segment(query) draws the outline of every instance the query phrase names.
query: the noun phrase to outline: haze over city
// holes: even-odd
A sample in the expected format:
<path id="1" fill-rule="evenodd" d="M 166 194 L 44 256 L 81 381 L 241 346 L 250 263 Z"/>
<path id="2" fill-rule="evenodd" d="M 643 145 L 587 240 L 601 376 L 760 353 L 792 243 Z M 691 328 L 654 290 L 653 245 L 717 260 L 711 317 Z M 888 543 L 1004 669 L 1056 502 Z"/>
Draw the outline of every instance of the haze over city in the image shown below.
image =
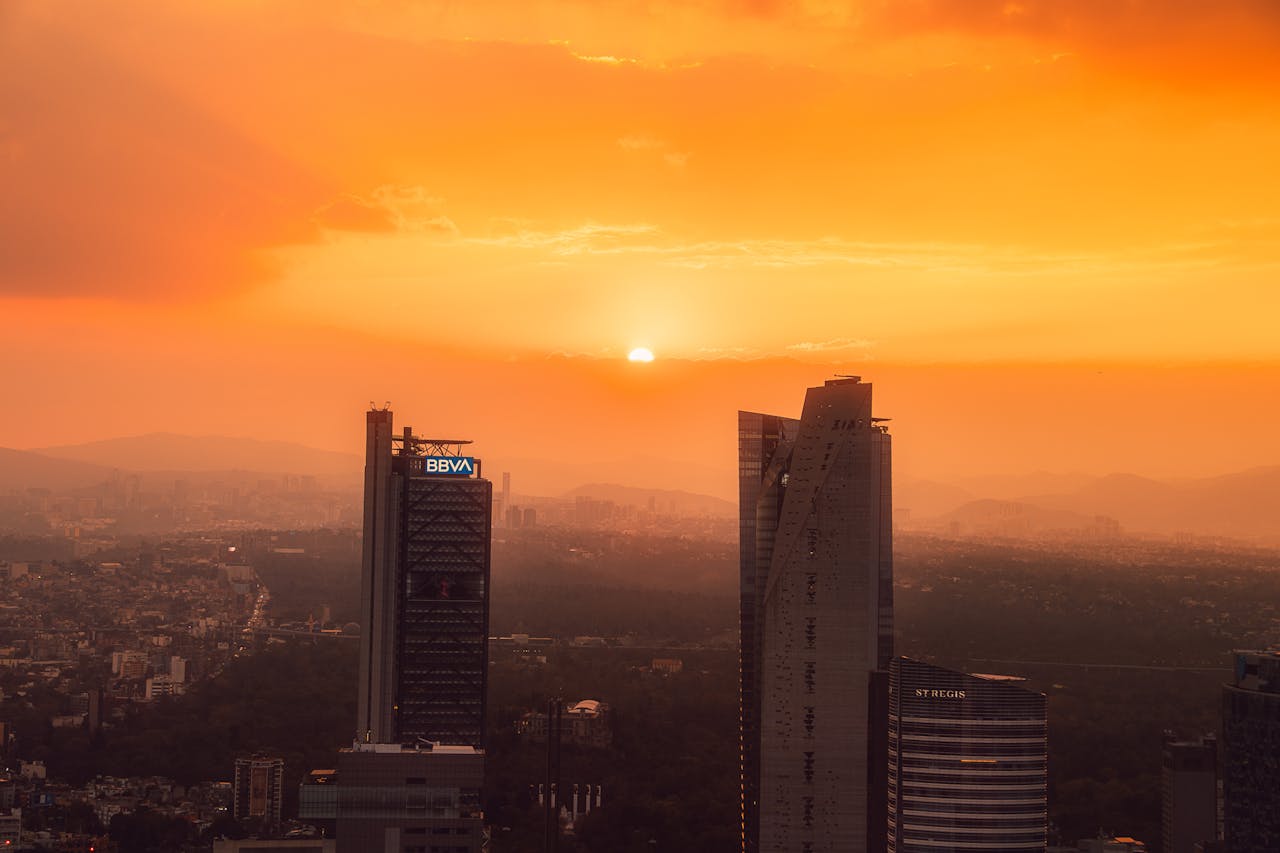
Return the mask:
<path id="1" fill-rule="evenodd" d="M 1280 848 L 1280 75 L 1280 5 L 1273 0 L 243 0 L 0 1 L 0 710 L 0 849 L 113 853 L 732 853 L 1273 853 Z"/>

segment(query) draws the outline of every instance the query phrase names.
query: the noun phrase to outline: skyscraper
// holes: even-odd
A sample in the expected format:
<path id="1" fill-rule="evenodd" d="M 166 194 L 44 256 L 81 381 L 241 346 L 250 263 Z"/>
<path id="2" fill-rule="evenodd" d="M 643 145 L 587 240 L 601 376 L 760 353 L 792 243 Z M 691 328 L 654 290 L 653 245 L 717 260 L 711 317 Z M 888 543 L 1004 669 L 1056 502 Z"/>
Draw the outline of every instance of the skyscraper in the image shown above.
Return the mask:
<path id="1" fill-rule="evenodd" d="M 1012 853 L 1043 853 L 1047 845 L 1047 704 L 1045 695 L 1020 686 L 1022 679 L 1005 676 L 969 674 L 906 658 L 898 658 L 891 663 L 888 744 L 888 852 L 893 853 L 961 853 L 977 850 L 997 850 Z"/>
<path id="2" fill-rule="evenodd" d="M 478 853 L 483 844 L 479 789 L 483 780 L 492 496 L 491 484 L 480 476 L 480 460 L 463 454 L 467 440 L 417 438 L 408 427 L 398 436 L 392 433 L 392 412 L 374 409 L 367 413 L 364 523 L 357 733 L 353 747 L 338 754 L 335 769 L 314 771 L 300 789 L 300 817 L 335 820 L 338 853 L 399 853 L 445 849 L 455 853 Z"/>
<path id="3" fill-rule="evenodd" d="M 1237 651 L 1235 655 L 1234 680 L 1223 687 L 1223 788 L 1224 834 L 1226 849 L 1232 853 L 1257 853 L 1280 850 L 1280 650 L 1265 651 Z"/>
<path id="4" fill-rule="evenodd" d="M 1163 847 L 1166 853 L 1195 853 L 1198 843 L 1216 841 L 1219 837 L 1218 791 L 1218 760 L 1217 739 L 1212 735 L 1182 741 L 1169 732 L 1165 732 L 1162 753 L 1162 809 Z"/>
<path id="5" fill-rule="evenodd" d="M 739 411 L 740 537 L 740 705 L 742 850 L 752 853 L 884 850 L 886 825 L 887 670 L 892 654 L 891 440 L 881 420 L 872 416 L 870 385 L 846 376 L 808 389 L 800 419 Z"/>
<path id="6" fill-rule="evenodd" d="M 511 494 L 511 476 L 510 472 L 502 472 L 502 479 L 501 504 L 501 514 L 499 518 L 505 521 L 512 505 Z"/>
<path id="7" fill-rule="evenodd" d="M 492 492 L 491 482 L 480 477 L 479 460 L 461 454 L 468 441 L 414 437 L 409 427 L 399 436 L 392 434 L 392 412 L 372 409 L 367 415 L 358 736 L 369 743 L 409 743 L 418 739 L 441 744 L 483 747 L 485 713 Z"/>

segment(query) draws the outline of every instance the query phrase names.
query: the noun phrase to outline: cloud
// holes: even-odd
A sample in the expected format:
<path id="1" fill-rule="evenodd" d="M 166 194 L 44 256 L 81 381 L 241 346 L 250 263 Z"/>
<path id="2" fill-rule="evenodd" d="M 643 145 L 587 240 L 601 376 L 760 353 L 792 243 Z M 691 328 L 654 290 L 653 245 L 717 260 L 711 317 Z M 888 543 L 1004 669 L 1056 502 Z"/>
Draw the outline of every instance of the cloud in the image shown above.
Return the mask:
<path id="1" fill-rule="evenodd" d="M 88 294 L 123 299 L 190 297 L 244 288 L 275 274 L 265 249 L 314 240 L 317 235 L 309 216 L 335 189 L 306 168 L 242 134 L 217 117 L 172 93 L 43 15 L 23 16 L 21 4 L 0 31 L 0 235 L 0 294 L 58 296 Z"/>
<path id="2" fill-rule="evenodd" d="M 1113 246 L 1124 240 L 1173 239 L 1195 221 L 1264 214 L 1274 193 L 1272 86 L 1261 111 L 1243 86 L 1229 98 L 1203 98 L 1170 81 L 1156 91 L 1118 85 L 1095 71 L 1108 20 L 1144 21 L 1167 38 L 1203 23 L 1209 53 L 1249 30 L 1273 39 L 1274 3 L 1155 0 L 997 3 L 986 0 L 868 0 L 850 5 L 826 0 L 701 0 L 673 27 L 674 1 L 588 3 L 498 0 L 511 15 L 480 14 L 472 3 L 427 12 L 422 4 L 378 3 L 361 6 L 378 24 L 367 28 L 343 0 L 289 1 L 276 5 L 200 3 L 155 6 L 134 0 L 68 11 L 58 4 L 9 0 L 0 40 L 0 295 L 92 295 L 131 300 L 209 297 L 254 287 L 305 254 L 277 250 L 350 233 L 437 235 L 460 244 L 536 252 L 530 263 L 571 265 L 592 256 L 623 256 L 686 269 L 783 269 L 831 266 L 1069 274 L 1125 263 L 1148 270 L 1170 262 L 1168 246 L 1123 256 L 986 247 L 994 241 L 1029 247 Z M 874 67 L 880 46 L 913 43 L 901 65 L 937 61 L 955 39 L 997 53 L 1007 41 L 1033 42 L 1024 74 L 966 75 L 964 68 L 909 78 Z M 1187 264 L 1212 264 L 1224 250 L 1208 238 L 1182 252 Z M 506 215 L 525 219 L 487 233 L 470 225 Z M 831 53 L 814 47 L 834 39 L 849 49 Z M 693 38 L 723 29 L 724 40 Z"/>
<path id="3" fill-rule="evenodd" d="M 585 55 L 570 51 L 571 55 L 578 60 L 591 63 L 595 63 L 618 66 L 621 65 L 636 65 L 640 64 L 640 60 L 635 58 L 625 57 L 620 57 L 609 55 Z"/>
<path id="4" fill-rule="evenodd" d="M 444 201 L 428 194 L 424 188 L 416 186 L 388 186 L 377 187 L 368 198 L 347 194 L 316 211 L 315 222 L 328 230 L 371 233 L 412 233 L 456 236 L 459 232 L 457 225 L 440 211 Z"/>
<path id="5" fill-rule="evenodd" d="M 470 238 L 466 242 L 479 245 L 507 248 L 545 250 L 557 255 L 581 255 L 614 254 L 642 248 L 633 242 L 638 238 L 657 234 L 659 229 L 655 225 L 642 224 L 607 225 L 593 222 L 587 222 L 579 226 L 557 231 L 541 231 L 522 228 L 508 233 L 485 237 Z"/>
<path id="6" fill-rule="evenodd" d="M 768 353 L 760 349 L 741 346 L 726 346 L 724 347 L 703 347 L 696 350 L 695 358 L 699 360 L 717 360 L 722 359 L 745 360 L 756 359 L 768 357 Z"/>
<path id="7" fill-rule="evenodd" d="M 385 206 L 351 195 L 344 195 L 335 201 L 325 205 L 316 212 L 315 221 L 323 227 L 332 230 L 369 233 L 390 232 L 397 230 L 397 224 L 389 210 Z"/>
<path id="8" fill-rule="evenodd" d="M 507 230 L 484 237 L 464 237 L 461 243 L 578 258 L 627 256 L 663 265 L 699 270 L 792 269 L 823 267 L 857 267 L 888 271 L 911 271 L 942 275 L 980 275 L 993 280 L 1014 281 L 1030 277 L 1068 278 L 1117 274 L 1128 275 L 1174 274 L 1232 264 L 1280 266 L 1274 254 L 1260 256 L 1226 229 L 1220 240 L 1207 234 L 1201 239 L 1107 250 L 1051 251 L 1008 246 L 953 243 L 860 241 L 836 237 L 805 239 L 771 239 L 683 241 L 652 224 L 607 224 L 592 222 L 559 230 L 538 229 L 528 222 L 507 223 Z M 1274 247 L 1274 240 L 1260 240 L 1265 246 Z"/>
<path id="9" fill-rule="evenodd" d="M 1272 0 L 1124 0 L 1072 0 L 881 0 L 867 4 L 857 37 L 869 43 L 936 34 L 953 34 L 985 41 L 1014 37 L 1061 47 L 1054 59 L 1074 51 L 1106 64 L 1125 66 L 1137 74 L 1196 74 L 1207 78 L 1238 77 L 1249 68 L 1274 80 L 1274 51 L 1280 48 L 1280 6 Z"/>
<path id="10" fill-rule="evenodd" d="M 444 205 L 444 200 L 431 194 L 425 188 L 417 185 L 384 185 L 375 189 L 372 194 L 374 202 L 388 212 L 391 221 L 399 231 L 414 233 L 432 233 L 446 235 L 455 235 L 459 232 L 456 224 L 441 212 Z"/>
<path id="11" fill-rule="evenodd" d="M 618 146 L 627 152 L 662 152 L 662 162 L 673 168 L 681 168 L 686 167 L 692 152 L 671 150 L 671 145 L 667 141 L 648 135 L 640 134 L 621 137 L 617 141 Z"/>
<path id="12" fill-rule="evenodd" d="M 786 349 L 790 351 L 809 353 L 822 352 L 832 352 L 852 350 L 865 350 L 874 346 L 874 342 L 866 339 L 842 338 L 837 338 L 819 342 L 805 341 L 787 345 Z"/>

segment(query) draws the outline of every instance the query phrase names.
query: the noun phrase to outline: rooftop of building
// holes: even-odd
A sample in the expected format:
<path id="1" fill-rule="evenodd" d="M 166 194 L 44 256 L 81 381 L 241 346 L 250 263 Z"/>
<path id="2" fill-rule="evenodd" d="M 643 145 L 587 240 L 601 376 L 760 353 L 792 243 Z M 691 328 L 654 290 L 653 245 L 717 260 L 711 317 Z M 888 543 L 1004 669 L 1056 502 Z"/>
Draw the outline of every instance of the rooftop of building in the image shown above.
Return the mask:
<path id="1" fill-rule="evenodd" d="M 597 700 L 588 699 L 579 701 L 565 711 L 566 713 L 581 716 L 593 717 L 599 715 L 603 709 L 607 709 L 608 706 Z"/>
<path id="2" fill-rule="evenodd" d="M 350 748 L 341 749 L 340 752 L 354 752 L 384 754 L 414 754 L 428 752 L 438 754 L 461 755 L 483 755 L 484 750 L 468 745 L 439 744 L 430 742 L 415 744 L 363 743 L 356 743 Z"/>
<path id="3" fill-rule="evenodd" d="M 1234 687 L 1238 689 L 1271 694 L 1280 693 L 1280 648 L 1266 650 L 1237 650 L 1233 651 L 1234 661 Z"/>

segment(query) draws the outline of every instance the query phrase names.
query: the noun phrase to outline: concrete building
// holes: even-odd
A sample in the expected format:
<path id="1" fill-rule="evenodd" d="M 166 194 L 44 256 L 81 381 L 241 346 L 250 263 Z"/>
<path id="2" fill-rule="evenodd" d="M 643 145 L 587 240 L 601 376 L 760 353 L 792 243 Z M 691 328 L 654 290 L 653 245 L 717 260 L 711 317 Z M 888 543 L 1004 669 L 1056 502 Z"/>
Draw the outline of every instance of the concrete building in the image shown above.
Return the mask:
<path id="1" fill-rule="evenodd" d="M 214 841 L 211 853 L 241 853 L 246 850 L 255 853 L 336 853 L 336 843 L 333 839 L 317 838 L 286 838 L 284 839 L 246 839 L 240 840 L 222 839 Z"/>
<path id="2" fill-rule="evenodd" d="M 113 675 L 123 679 L 141 679 L 145 676 L 149 663 L 148 655 L 144 652 L 135 650 L 113 651 L 111 658 L 112 667 L 111 671 Z"/>
<path id="3" fill-rule="evenodd" d="M 1220 831 L 1217 739 L 1214 735 L 1184 740 L 1166 731 L 1162 751 L 1162 812 L 1163 846 L 1165 853 L 1195 853 L 1198 844 L 1218 840 Z"/>
<path id="4" fill-rule="evenodd" d="M 0 809 L 0 848 L 11 847 L 18 847 L 21 841 L 22 827 L 22 810 L 18 808 Z"/>
<path id="5" fill-rule="evenodd" d="M 555 638 L 545 637 L 532 637 L 527 634 L 519 633 L 506 636 L 489 638 L 489 648 L 495 662 L 506 662 L 512 660 L 528 663 L 545 664 L 550 650 L 554 648 L 556 642 Z"/>
<path id="6" fill-rule="evenodd" d="M 235 764 L 233 814 L 237 820 L 257 819 L 270 826 L 277 826 L 281 821 L 284 762 L 282 758 L 264 755 L 237 758 Z"/>
<path id="7" fill-rule="evenodd" d="M 826 853 L 885 849 L 888 667 L 892 653 L 892 576 L 890 436 L 872 412 L 872 386 L 847 376 L 807 390 L 800 420 L 758 413 L 738 412 L 740 496 L 740 616 L 741 840 L 746 853 Z"/>
<path id="8" fill-rule="evenodd" d="M 335 821 L 337 852 L 366 853 L 479 853 L 483 845 L 483 818 L 479 798 L 484 772 L 484 752 L 467 746 L 440 746 L 420 749 L 390 744 L 359 744 L 338 754 L 335 770 L 315 771 L 300 789 L 299 818 Z"/>
<path id="9" fill-rule="evenodd" d="M 679 658 L 654 658 L 651 660 L 650 671 L 657 673 L 661 673 L 665 675 L 677 674 L 683 672 L 683 660 Z"/>
<path id="10" fill-rule="evenodd" d="M 1045 694 L 1023 688 L 1018 677 L 969 674 L 906 658 L 897 658 L 891 663 L 888 735 L 888 853 L 963 853 L 976 850 L 998 850 L 1004 853 L 1044 853 L 1047 841 L 1047 704 Z"/>
<path id="11" fill-rule="evenodd" d="M 158 675 L 145 680 L 145 697 L 148 701 L 167 696 L 174 696 L 181 695 L 185 690 L 184 684 L 169 675 Z"/>
<path id="12" fill-rule="evenodd" d="M 1223 775 L 1224 839 L 1229 853 L 1257 853 L 1280 850 L 1280 650 L 1264 651 L 1237 651 L 1234 655 L 1234 680 L 1223 687 Z"/>
<path id="13" fill-rule="evenodd" d="M 560 744 L 604 748 L 612 743 L 612 733 L 610 707 L 607 703 L 587 699 L 566 707 L 560 718 Z M 548 717 L 545 712 L 535 711 L 526 715 L 523 721 L 524 731 L 533 742 L 546 742 L 548 735 Z"/>

